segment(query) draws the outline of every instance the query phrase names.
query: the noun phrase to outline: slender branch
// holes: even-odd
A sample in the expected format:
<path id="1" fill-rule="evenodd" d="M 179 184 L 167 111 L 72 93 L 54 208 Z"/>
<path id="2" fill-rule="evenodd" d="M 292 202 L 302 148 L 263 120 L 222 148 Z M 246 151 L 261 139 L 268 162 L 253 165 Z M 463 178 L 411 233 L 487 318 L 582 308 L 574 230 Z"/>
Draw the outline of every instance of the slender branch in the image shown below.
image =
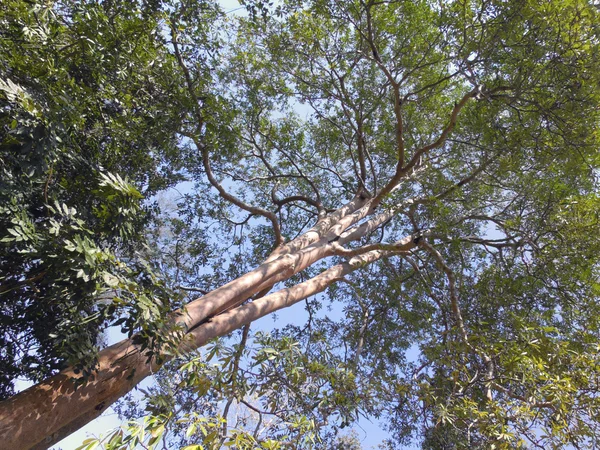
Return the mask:
<path id="1" fill-rule="evenodd" d="M 476 87 L 463 96 L 460 101 L 456 103 L 451 113 L 448 125 L 444 128 L 436 141 L 417 150 L 411 159 L 403 170 L 409 170 L 417 164 L 423 155 L 433 149 L 441 146 L 445 141 L 456 125 L 459 113 L 464 107 L 470 99 L 474 98 L 478 95 L 480 91 L 479 87 Z"/>
<path id="2" fill-rule="evenodd" d="M 534 407 L 545 408 L 549 408 L 555 411 L 555 405 L 551 402 L 539 402 L 535 399 L 530 400 L 521 395 L 516 394 L 506 388 L 495 382 L 491 382 L 491 385 L 496 389 L 502 392 L 511 398 L 522 401 L 527 404 L 531 404 Z"/>
<path id="3" fill-rule="evenodd" d="M 308 197 L 301 195 L 296 195 L 287 197 L 283 199 L 277 199 L 275 195 L 272 196 L 273 201 L 277 206 L 281 207 L 289 203 L 297 201 L 301 201 L 313 206 L 317 208 L 320 213 L 324 211 L 323 205 L 316 201 Z"/>
<path id="4" fill-rule="evenodd" d="M 198 292 L 202 294 L 203 295 L 205 295 L 209 292 L 205 290 L 199 288 L 193 287 L 184 286 L 180 285 L 179 287 L 178 285 L 178 289 L 190 292 Z"/>
<path id="5" fill-rule="evenodd" d="M 439 266 L 446 275 L 449 285 L 451 305 L 454 316 L 464 344 L 475 353 L 481 356 L 487 368 L 488 375 L 488 379 L 492 380 L 494 371 L 494 365 L 492 359 L 482 350 L 478 348 L 474 348 L 469 341 L 468 336 L 458 301 L 458 295 L 456 287 L 456 279 L 453 271 L 446 263 L 439 251 L 422 239 L 418 245 L 426 249 L 434 258 Z M 493 400 L 491 385 L 488 385 L 486 395 L 489 401 Z"/>
<path id="6" fill-rule="evenodd" d="M 405 167 L 397 167 L 395 174 L 385 187 L 384 186 L 374 199 L 374 205 L 380 203 L 386 195 L 392 191 L 404 176 L 410 172 L 414 168 L 418 168 L 422 163 L 422 157 L 431 150 L 441 146 L 446 140 L 456 125 L 458 116 L 460 112 L 468 102 L 478 94 L 479 89 L 475 88 L 464 95 L 460 101 L 456 103 L 450 115 L 449 123 L 442 131 L 436 141 L 417 150 Z"/>
<path id="7" fill-rule="evenodd" d="M 190 72 L 180 52 L 175 27 L 171 23 L 171 32 L 172 42 L 178 64 L 183 72 L 186 81 L 187 89 L 194 102 L 194 113 L 198 122 L 196 128 L 197 134 L 186 133 L 182 131 L 181 134 L 192 139 L 197 149 L 201 152 L 203 164 L 208 180 L 224 199 L 245 210 L 253 214 L 261 215 L 271 221 L 275 237 L 275 247 L 282 245 L 284 241 L 276 215 L 271 212 L 258 207 L 255 207 L 244 202 L 226 191 L 214 176 L 210 163 L 208 148 L 199 141 L 198 136 L 201 134 L 204 122 L 199 106 L 198 98 L 196 94 Z"/>
<path id="8" fill-rule="evenodd" d="M 424 240 L 419 240 L 419 246 L 427 250 L 434 258 L 439 266 L 445 274 L 448 280 L 449 286 L 451 306 L 454 314 L 457 325 L 462 337 L 463 341 L 468 344 L 468 337 L 458 302 L 458 296 L 456 286 L 456 279 L 453 271 L 446 263 L 443 257 L 437 249 L 436 249 Z"/>
<path id="9" fill-rule="evenodd" d="M 444 198 L 456 190 L 474 180 L 499 154 L 498 152 L 496 155 L 488 159 L 469 175 L 453 185 L 441 192 L 432 196 L 414 200 L 409 208 L 408 215 L 416 230 L 418 228 L 414 222 L 414 213 L 419 205 L 434 202 L 443 198 Z"/>
<path id="10" fill-rule="evenodd" d="M 254 215 L 255 214 L 251 213 L 242 221 L 238 222 L 225 217 L 225 220 L 231 224 L 235 226 L 242 226 L 247 224 L 252 217 L 254 217 Z"/>
<path id="11" fill-rule="evenodd" d="M 431 199 L 432 201 L 441 199 L 445 197 L 457 189 L 469 183 L 474 180 L 477 176 L 487 168 L 489 164 L 499 156 L 499 152 L 497 154 L 483 162 L 480 166 L 469 175 L 442 192 L 436 195 Z"/>
<path id="12" fill-rule="evenodd" d="M 242 337 L 240 342 L 239 347 L 236 352 L 234 358 L 232 372 L 229 382 L 233 385 L 235 384 L 237 377 L 237 371 L 239 370 L 239 366 L 242 355 L 246 345 L 249 334 L 250 328 L 250 324 L 248 324 L 243 327 L 242 333 Z"/>
<path id="13" fill-rule="evenodd" d="M 264 134 L 259 130 L 256 131 L 271 143 L 271 145 L 287 158 L 290 163 L 297 171 L 299 175 L 297 177 L 303 179 L 310 185 L 316 196 L 316 204 L 321 205 L 321 206 L 316 206 L 320 209 L 322 209 L 322 203 L 320 193 L 314 182 L 308 177 L 304 173 L 293 158 L 285 151 L 281 147 L 276 145 L 272 140 L 268 134 Z M 264 154 L 256 142 L 255 144 L 261 153 L 262 157 L 261 159 L 266 163 L 266 158 L 264 158 Z M 270 169 L 273 173 L 274 173 L 274 169 Z M 254 143 L 255 141 L 254 137 L 253 139 Z"/>
<path id="14" fill-rule="evenodd" d="M 364 339 L 365 335 L 369 322 L 370 315 L 368 309 L 364 308 L 362 319 L 362 323 L 359 332 L 359 338 L 355 354 L 353 360 L 354 367 L 358 367 L 359 360 L 364 346 Z"/>
<path id="15" fill-rule="evenodd" d="M 240 403 L 244 405 L 255 412 L 258 413 L 259 417 L 258 422 L 255 428 L 253 435 L 254 439 L 258 439 L 260 428 L 262 424 L 263 418 L 263 412 L 249 403 L 250 402 L 247 402 L 242 399 L 240 399 Z"/>
<path id="16" fill-rule="evenodd" d="M 194 89 L 194 84 L 189 70 L 181 54 L 177 37 L 177 33 L 173 23 L 171 23 L 170 29 L 171 33 L 172 43 L 178 64 L 183 72 L 185 77 L 187 90 L 194 102 L 193 110 L 196 117 L 198 130 L 202 129 L 204 122 L 201 111 L 199 109 L 199 100 Z"/>
<path id="17" fill-rule="evenodd" d="M 402 99 L 400 95 L 400 84 L 385 65 L 380 56 L 375 44 L 372 24 L 371 9 L 372 4 L 364 4 L 367 23 L 367 35 L 360 31 L 362 35 L 369 45 L 374 60 L 385 75 L 391 86 L 394 94 L 394 112 L 396 119 L 396 134 L 397 156 L 397 167 L 396 171 L 400 171 L 404 164 L 405 150 L 403 132 L 403 121 L 401 111 Z"/>
<path id="18" fill-rule="evenodd" d="M 367 189 L 366 183 L 367 173 L 365 158 L 366 144 L 364 136 L 363 123 L 363 119 L 362 117 L 357 120 L 357 142 L 358 158 L 360 170 L 360 188 Z"/>
<path id="19" fill-rule="evenodd" d="M 282 245 L 284 241 L 279 223 L 276 216 L 273 212 L 248 204 L 226 191 L 215 177 L 210 164 L 208 149 L 199 141 L 198 137 L 192 134 L 182 133 L 184 135 L 192 139 L 197 149 L 201 152 L 204 168 L 208 179 L 212 186 L 216 188 L 221 197 L 238 207 L 252 214 L 263 216 L 271 221 L 273 230 L 275 235 L 276 247 L 278 247 Z"/>
<path id="20" fill-rule="evenodd" d="M 354 249 L 347 249 L 343 247 L 337 242 L 333 242 L 334 250 L 334 254 L 339 256 L 352 257 L 374 251 L 382 251 L 400 253 L 408 252 L 416 247 L 423 234 L 419 233 L 419 234 L 410 235 L 392 244 L 380 243 L 370 244 Z"/>
<path id="21" fill-rule="evenodd" d="M 238 348 L 234 355 L 233 364 L 231 375 L 228 381 L 232 386 L 233 394 L 229 399 L 224 409 L 223 417 L 224 421 L 222 427 L 222 440 L 226 439 L 227 433 L 227 416 L 231 405 L 235 397 L 237 375 L 239 368 L 240 361 L 244 351 L 248 337 L 250 328 L 250 324 L 246 324 L 243 328 L 242 333 L 242 337 Z"/>
<path id="22" fill-rule="evenodd" d="M 233 402 L 234 398 L 232 395 L 227 401 L 222 414 L 223 422 L 221 432 L 221 445 L 223 444 L 227 436 L 228 422 L 227 415 L 228 417 L 230 407 Z"/>

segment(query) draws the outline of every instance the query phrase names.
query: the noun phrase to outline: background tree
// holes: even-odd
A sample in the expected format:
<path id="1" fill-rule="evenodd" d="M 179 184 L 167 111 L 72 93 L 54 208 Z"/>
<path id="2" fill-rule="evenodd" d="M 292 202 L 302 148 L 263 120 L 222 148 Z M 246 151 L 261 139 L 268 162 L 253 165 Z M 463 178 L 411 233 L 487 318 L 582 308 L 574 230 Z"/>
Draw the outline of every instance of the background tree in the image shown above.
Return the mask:
<path id="1" fill-rule="evenodd" d="M 132 16 L 156 18 L 153 42 L 158 42 L 175 83 L 173 103 L 166 102 L 175 120 L 156 130 L 174 132 L 187 177 L 195 183 L 173 218 L 168 250 L 153 259 L 180 294 L 190 287 L 206 294 L 170 316 L 183 336 L 176 351 L 181 355 L 242 327 L 241 342 L 232 349 L 217 341 L 204 355 L 171 364 L 182 371 L 176 387 L 155 391 L 148 406 L 153 416 L 137 428 L 110 436 L 107 446 L 135 445 L 145 434 L 154 446 L 169 429 L 180 442 L 271 448 L 284 445 L 311 447 L 317 438 L 334 443 L 337 432 L 363 414 L 383 420 L 391 434 L 390 446 L 417 440 L 425 448 L 592 447 L 598 434 L 597 188 L 598 110 L 598 10 L 586 2 L 468 1 L 444 2 L 357 2 L 289 1 L 271 9 L 263 2 L 249 2 L 250 18 L 227 19 L 208 3 L 187 2 L 153 5 L 151 16 L 142 8 Z M 125 340 L 98 353 L 98 370 L 75 391 L 71 368 L 0 404 L 5 438 L 19 448 L 51 442 L 94 417 L 172 355 L 158 339 L 149 358 L 137 340 Z M 250 333 L 249 324 L 256 318 L 307 299 L 308 324 L 289 326 L 270 335 Z M 244 420 L 230 428 L 230 410 L 243 404 L 259 425 Z M 324 313 L 325 292 L 342 317 Z M 133 332 L 147 319 L 135 311 L 128 328 Z M 155 325 L 141 334 L 171 340 Z M 417 361 L 407 358 L 407 349 L 420 349 Z M 301 105 L 311 113 L 304 119 L 298 112 Z M 273 426 L 260 428 L 267 416 Z M 218 367 L 208 364 L 219 355 Z"/>

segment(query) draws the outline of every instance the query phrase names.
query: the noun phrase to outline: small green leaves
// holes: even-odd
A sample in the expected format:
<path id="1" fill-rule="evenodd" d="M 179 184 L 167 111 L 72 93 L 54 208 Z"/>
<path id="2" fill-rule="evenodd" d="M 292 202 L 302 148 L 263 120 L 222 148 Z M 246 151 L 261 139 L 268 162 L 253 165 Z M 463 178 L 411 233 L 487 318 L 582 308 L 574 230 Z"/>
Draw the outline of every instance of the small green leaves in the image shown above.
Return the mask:
<path id="1" fill-rule="evenodd" d="M 97 439 L 93 438 L 89 438 L 89 439 L 84 440 L 81 446 L 78 447 L 74 450 L 94 450 L 100 446 L 101 442 L 101 441 Z"/>

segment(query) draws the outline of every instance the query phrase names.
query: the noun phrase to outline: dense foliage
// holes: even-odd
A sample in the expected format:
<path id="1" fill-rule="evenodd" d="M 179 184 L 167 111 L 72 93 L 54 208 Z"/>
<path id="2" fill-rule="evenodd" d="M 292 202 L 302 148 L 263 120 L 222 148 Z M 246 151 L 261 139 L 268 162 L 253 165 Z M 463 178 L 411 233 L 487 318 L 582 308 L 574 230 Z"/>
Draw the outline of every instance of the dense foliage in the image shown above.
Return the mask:
<path id="1" fill-rule="evenodd" d="M 102 330 L 119 316 L 128 317 L 124 330 L 135 330 L 169 307 L 168 297 L 143 258 L 144 229 L 155 212 L 144 199 L 181 180 L 181 153 L 175 131 L 182 115 L 178 114 L 172 59 L 166 51 L 155 12 L 151 7 L 135 12 L 122 3 L 115 5 L 95 2 L 35 3 L 8 0 L 0 8 L 0 258 L 1 398 L 11 394 L 16 377 L 39 381 L 68 363 L 91 368 Z"/>
<path id="2" fill-rule="evenodd" d="M 311 279 L 333 265 L 376 249 L 383 256 L 333 283 L 325 295 L 310 296 L 299 319 L 268 333 L 244 327 L 239 334 L 169 362 L 147 391 L 146 402 L 124 401 L 118 409 L 128 418 L 148 414 L 144 421 L 110 435 L 103 443 L 108 448 L 165 442 L 191 446 L 247 448 L 353 448 L 357 439 L 340 431 L 364 416 L 380 421 L 389 433 L 388 448 L 414 442 L 426 449 L 481 448 L 594 448 L 600 434 L 600 344 L 598 258 L 600 254 L 598 177 L 600 134 L 600 19 L 597 8 L 584 0 L 329 1 L 289 0 L 278 3 L 246 0 L 248 15 L 228 16 L 208 1 L 56 3 L 41 8 L 14 0 L 1 7 L 2 41 L 2 182 L 0 192 L 3 237 L 1 259 L 4 396 L 16 375 L 38 379 L 66 362 L 87 365 L 101 329 L 117 317 L 128 317 L 124 329 L 159 338 L 162 325 L 153 318 L 256 267 L 277 247 L 296 238 L 357 196 L 376 205 L 350 230 L 373 224 L 354 240 L 338 237 L 343 247 L 274 287 L 283 289 Z M 185 178 L 184 191 L 170 213 L 155 217 L 142 200 Z M 157 268 L 174 293 L 165 293 L 144 259 Z M 398 243 L 408 236 L 413 247 L 399 251 Z"/>

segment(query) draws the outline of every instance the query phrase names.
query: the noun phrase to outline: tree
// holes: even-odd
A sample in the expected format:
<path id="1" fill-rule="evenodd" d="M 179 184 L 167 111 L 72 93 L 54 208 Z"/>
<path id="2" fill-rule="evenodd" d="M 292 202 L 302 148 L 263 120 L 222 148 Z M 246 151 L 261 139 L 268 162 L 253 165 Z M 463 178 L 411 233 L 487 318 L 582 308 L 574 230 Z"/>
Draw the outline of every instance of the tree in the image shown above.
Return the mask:
<path id="1" fill-rule="evenodd" d="M 177 134 L 165 132 L 181 119 L 173 106 L 176 96 L 168 92 L 173 82 L 167 53 L 161 50 L 165 44 L 156 39 L 157 23 L 151 12 L 139 17 L 121 6 L 112 11 L 95 4 L 65 5 L 32 5 L 22 1 L 5 3 L 1 9 L 3 66 L 0 70 L 1 142 L 0 227 L 2 231 L 1 280 L 2 329 L 1 398 L 11 395 L 13 379 L 21 376 L 39 382 L 66 364 L 87 367 L 95 356 L 94 347 L 104 323 L 129 310 L 131 317 L 157 312 L 150 284 L 141 277 L 148 272 L 134 255 L 143 240 L 143 231 L 153 214 L 151 204 L 141 204 L 142 195 L 149 196 L 181 179 Z M 121 283 L 121 302 L 112 302 L 110 291 Z M 146 50 L 130 55 L 138 45 Z M 143 297 L 153 308 L 144 307 Z"/>
<path id="2" fill-rule="evenodd" d="M 220 389 L 228 394 L 227 406 L 258 392 L 263 410 L 246 401 L 248 407 L 284 420 L 299 414 L 313 418 L 311 432 L 346 426 L 361 412 L 385 419 L 397 443 L 416 438 L 426 448 L 513 448 L 597 445 L 598 430 L 598 220 L 597 169 L 599 86 L 597 8 L 584 1 L 557 1 L 341 2 L 289 0 L 273 8 L 262 2 L 248 2 L 250 18 L 229 19 L 208 2 L 168 2 L 152 5 L 154 38 L 170 67 L 166 73 L 178 80 L 173 102 L 161 102 L 176 119 L 147 130 L 177 134 L 186 176 L 195 183 L 173 223 L 173 254 L 153 257 L 176 292 L 190 286 L 206 294 L 183 305 L 178 297 L 169 305 L 174 311 L 166 321 L 150 321 L 134 309 L 129 338 L 97 353 L 97 370 L 82 378 L 73 366 L 0 403 L 2 439 L 14 448 L 45 447 L 92 419 L 173 356 L 180 356 L 243 327 L 242 340 L 227 357 Z M 243 370 L 240 364 L 253 320 L 309 298 L 307 327 L 289 327 L 273 337 L 256 335 L 258 374 Z M 344 318 L 314 317 L 323 301 L 322 292 L 344 307 Z M 213 386 L 196 358 L 183 369 L 196 373 L 192 387 Z M 153 423 L 156 439 L 176 413 Z M 406 349 L 419 347 L 419 361 L 407 361 Z M 271 445 L 271 436 L 254 436 L 256 445 Z M 301 104 L 312 113 L 304 120 L 296 112 Z M 80 20 L 74 15 L 63 25 L 69 29 Z M 227 438 L 212 432 L 213 444 Z M 115 434 L 114 446 L 122 445 L 124 437 Z M 132 17 L 147 17 L 141 7 Z M 48 11 L 66 6 L 56 2 Z"/>

